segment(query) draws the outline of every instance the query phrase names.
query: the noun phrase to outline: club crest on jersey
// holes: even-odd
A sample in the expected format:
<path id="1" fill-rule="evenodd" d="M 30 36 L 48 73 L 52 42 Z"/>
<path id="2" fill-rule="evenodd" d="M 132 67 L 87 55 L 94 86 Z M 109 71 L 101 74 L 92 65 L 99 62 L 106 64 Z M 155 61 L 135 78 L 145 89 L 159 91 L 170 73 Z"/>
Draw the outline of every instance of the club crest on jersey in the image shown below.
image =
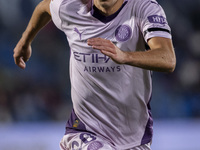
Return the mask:
<path id="1" fill-rule="evenodd" d="M 128 25 L 121 25 L 116 29 L 115 34 L 116 40 L 120 42 L 124 42 L 130 39 L 130 38 L 132 34 L 132 30 L 130 26 Z"/>

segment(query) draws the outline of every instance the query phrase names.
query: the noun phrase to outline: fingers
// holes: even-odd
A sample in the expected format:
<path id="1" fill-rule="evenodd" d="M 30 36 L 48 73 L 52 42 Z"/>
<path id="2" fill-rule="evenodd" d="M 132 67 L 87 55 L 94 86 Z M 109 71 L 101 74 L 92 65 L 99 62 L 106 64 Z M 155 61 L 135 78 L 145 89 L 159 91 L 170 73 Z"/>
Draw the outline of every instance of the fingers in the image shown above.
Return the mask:
<path id="1" fill-rule="evenodd" d="M 22 57 L 20 57 L 20 61 L 18 66 L 23 69 L 27 68 L 26 67 L 26 64 Z"/>
<path id="2" fill-rule="evenodd" d="M 21 68 L 24 69 L 26 68 L 26 63 L 24 63 L 28 61 L 28 58 L 21 52 L 16 49 L 18 48 L 14 49 L 14 53 L 13 56 L 15 64 Z"/>
<path id="3" fill-rule="evenodd" d="M 90 47 L 91 45 L 93 49 L 97 49 L 101 51 L 103 53 L 106 51 L 110 53 L 116 54 L 115 47 L 115 45 L 109 40 L 108 40 L 101 38 L 91 38 L 93 39 L 88 39 L 88 40 L 87 42 Z"/>
<path id="4" fill-rule="evenodd" d="M 89 44 L 87 45 L 94 46 L 98 46 L 102 45 L 107 46 L 111 44 L 111 43 L 113 43 L 108 40 L 101 38 L 91 38 L 93 39 L 88 39 L 87 43 Z"/>
<path id="5" fill-rule="evenodd" d="M 23 69 L 27 68 L 26 67 L 26 63 L 29 59 L 31 56 L 32 51 L 31 46 L 32 45 L 26 45 L 23 43 L 24 42 L 20 40 L 14 49 L 14 55 L 13 53 L 14 60 L 16 65 Z"/>
<path id="6" fill-rule="evenodd" d="M 24 60 L 23 61 L 23 57 L 14 57 L 15 64 L 21 68 L 21 69 L 25 69 L 26 68 L 26 64 Z"/>
<path id="7" fill-rule="evenodd" d="M 108 40 L 101 38 L 94 38 L 90 39 L 89 38 L 87 42 L 90 47 L 91 45 L 93 49 L 96 49 L 102 51 L 100 52 L 108 56 L 114 61 L 117 63 L 121 64 L 125 63 L 126 59 L 127 55 L 128 57 L 127 53 L 126 53 L 118 48 L 118 47 L 109 40 Z"/>

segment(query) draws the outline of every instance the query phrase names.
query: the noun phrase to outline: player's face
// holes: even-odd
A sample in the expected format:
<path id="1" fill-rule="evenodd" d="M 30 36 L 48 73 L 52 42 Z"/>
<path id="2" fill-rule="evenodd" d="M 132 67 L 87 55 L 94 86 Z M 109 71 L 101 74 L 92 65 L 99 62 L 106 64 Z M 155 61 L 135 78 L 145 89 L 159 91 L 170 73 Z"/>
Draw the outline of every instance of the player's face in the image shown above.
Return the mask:
<path id="1" fill-rule="evenodd" d="M 111 7 L 115 5 L 117 1 L 120 1 L 118 0 L 95 0 L 98 1 L 98 2 L 102 7 L 107 8 Z"/>
<path id="2" fill-rule="evenodd" d="M 107 10 L 107 11 L 111 10 L 115 9 L 113 10 L 120 8 L 124 0 L 94 0 L 94 2 L 95 6 L 101 10 L 102 10 L 102 8 Z"/>
<path id="3" fill-rule="evenodd" d="M 97 3 L 103 7 L 106 8 L 110 8 L 116 5 L 118 2 L 123 1 L 125 0 L 93 0 L 97 2 L 95 3 Z"/>

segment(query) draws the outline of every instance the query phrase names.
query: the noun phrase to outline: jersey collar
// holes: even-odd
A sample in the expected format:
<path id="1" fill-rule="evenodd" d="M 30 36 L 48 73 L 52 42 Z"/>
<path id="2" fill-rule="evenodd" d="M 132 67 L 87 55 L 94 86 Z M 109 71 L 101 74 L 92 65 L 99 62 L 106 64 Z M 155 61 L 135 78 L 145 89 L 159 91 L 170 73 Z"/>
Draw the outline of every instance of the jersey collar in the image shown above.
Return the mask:
<path id="1" fill-rule="evenodd" d="M 93 3 L 93 0 L 92 0 L 91 15 L 97 19 L 104 23 L 107 23 L 114 19 L 120 12 L 127 3 L 128 0 L 124 0 L 124 2 L 117 12 L 116 12 L 113 14 L 109 16 L 105 16 L 101 13 L 100 12 L 97 8 Z"/>

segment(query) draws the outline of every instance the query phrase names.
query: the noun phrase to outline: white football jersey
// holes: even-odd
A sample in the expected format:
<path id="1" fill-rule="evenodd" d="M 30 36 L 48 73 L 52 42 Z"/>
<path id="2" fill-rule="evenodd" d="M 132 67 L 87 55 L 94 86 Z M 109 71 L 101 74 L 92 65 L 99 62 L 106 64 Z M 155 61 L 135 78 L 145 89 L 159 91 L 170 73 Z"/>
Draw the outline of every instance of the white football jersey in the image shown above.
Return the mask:
<path id="1" fill-rule="evenodd" d="M 114 145 L 117 150 L 122 149 L 128 149 L 152 141 L 153 123 L 150 110 L 150 102 L 152 91 L 152 76 L 151 71 L 127 65 L 118 64 L 113 61 L 107 56 L 87 45 L 87 40 L 91 38 L 98 37 L 104 38 L 111 41 L 123 51 L 143 51 L 147 50 L 147 40 L 153 37 L 160 37 L 171 38 L 170 29 L 168 25 L 164 11 L 158 3 L 154 0 L 124 0 L 123 6 L 113 15 L 106 17 L 100 13 L 90 0 L 86 3 L 82 2 L 85 0 L 52 0 L 50 6 L 51 13 L 53 21 L 57 27 L 65 33 L 71 50 L 70 65 L 71 93 L 74 111 L 67 124 L 67 129 L 77 128 L 79 130 L 86 130 L 102 137 Z"/>

